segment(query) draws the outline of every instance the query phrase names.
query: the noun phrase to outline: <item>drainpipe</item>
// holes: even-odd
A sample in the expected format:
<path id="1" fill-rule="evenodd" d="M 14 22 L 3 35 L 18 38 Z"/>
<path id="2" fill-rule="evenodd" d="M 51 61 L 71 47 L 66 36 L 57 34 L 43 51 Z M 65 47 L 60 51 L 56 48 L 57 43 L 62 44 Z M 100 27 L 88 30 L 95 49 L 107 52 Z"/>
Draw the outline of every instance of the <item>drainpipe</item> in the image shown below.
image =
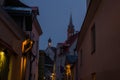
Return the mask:
<path id="1" fill-rule="evenodd" d="M 29 80 L 32 80 L 32 65 L 35 60 L 36 57 L 31 51 L 30 56 L 30 71 L 29 76 Z"/>
<path id="2" fill-rule="evenodd" d="M 29 80 L 32 80 L 32 63 L 35 61 L 36 55 L 33 54 L 32 51 L 34 43 L 34 40 L 33 43 L 30 54 L 30 68 L 29 72 L 30 70 L 29 75 Z M 30 35 L 31 35 L 31 34 L 30 33 Z M 31 39 L 31 38 L 30 37 L 30 39 Z"/>

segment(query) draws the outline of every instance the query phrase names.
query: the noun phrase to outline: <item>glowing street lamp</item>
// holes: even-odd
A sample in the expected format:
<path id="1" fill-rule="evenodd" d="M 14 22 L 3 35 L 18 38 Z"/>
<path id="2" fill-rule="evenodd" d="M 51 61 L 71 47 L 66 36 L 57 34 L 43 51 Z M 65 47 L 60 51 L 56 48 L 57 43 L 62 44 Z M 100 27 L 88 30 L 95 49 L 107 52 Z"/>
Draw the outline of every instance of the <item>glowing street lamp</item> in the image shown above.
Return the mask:
<path id="1" fill-rule="evenodd" d="M 53 79 L 51 80 L 55 80 L 55 73 L 52 73 L 51 78 Z"/>
<path id="2" fill-rule="evenodd" d="M 22 52 L 25 53 L 29 51 L 32 47 L 33 45 L 33 41 L 29 39 L 27 39 L 23 41 L 22 46 Z"/>
<path id="3" fill-rule="evenodd" d="M 69 68 L 71 68 L 70 64 L 67 64 L 66 66 L 66 70 L 67 80 L 68 80 L 71 75 L 71 69 Z"/>
<path id="4" fill-rule="evenodd" d="M 67 64 L 66 67 L 66 75 L 68 76 L 72 75 L 71 74 L 70 64 Z"/>
<path id="5" fill-rule="evenodd" d="M 2 69 L 6 59 L 5 54 L 3 51 L 0 51 L 0 72 Z"/>

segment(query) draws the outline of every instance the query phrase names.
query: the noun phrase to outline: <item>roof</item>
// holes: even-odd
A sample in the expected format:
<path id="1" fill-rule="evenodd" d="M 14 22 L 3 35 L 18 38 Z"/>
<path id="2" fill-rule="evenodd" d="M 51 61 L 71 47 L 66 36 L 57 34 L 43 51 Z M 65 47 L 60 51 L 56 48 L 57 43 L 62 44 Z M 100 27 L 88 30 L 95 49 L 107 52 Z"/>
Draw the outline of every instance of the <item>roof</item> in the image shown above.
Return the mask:
<path id="1" fill-rule="evenodd" d="M 54 63 L 50 58 L 49 56 L 45 55 L 45 64 L 53 64 Z"/>
<path id="2" fill-rule="evenodd" d="M 26 5 L 20 1 L 18 0 L 5 0 L 4 7 L 3 8 L 10 14 L 14 15 L 18 14 L 16 15 L 22 15 L 20 14 L 25 15 L 31 15 L 32 11 L 32 8 Z"/>
<path id="3" fill-rule="evenodd" d="M 37 15 L 39 15 L 39 11 L 38 7 L 34 6 L 35 7 L 31 7 L 31 8 L 34 14 L 35 13 Z"/>
<path id="4" fill-rule="evenodd" d="M 56 53 L 56 48 L 54 47 L 50 47 L 53 52 Z"/>
<path id="5" fill-rule="evenodd" d="M 67 45 L 68 43 L 70 47 L 71 46 L 77 38 L 78 37 L 78 33 L 75 34 L 67 39 L 65 42 Z"/>
<path id="6" fill-rule="evenodd" d="M 11 15 L 24 16 L 30 16 L 32 18 L 33 13 L 35 16 L 38 15 L 39 15 L 39 11 L 38 7 L 30 7 L 27 5 L 23 3 L 18 0 L 6 0 L 3 8 L 8 12 L 6 13 L 9 13 Z M 41 35 L 42 34 L 42 30 L 40 25 L 36 17 L 34 17 L 34 22 L 36 26 L 35 25 L 37 32 L 38 30 L 38 34 Z"/>
<path id="7" fill-rule="evenodd" d="M 69 49 L 78 37 L 78 33 L 75 34 L 67 39 L 64 43 L 59 43 L 57 44 L 61 46 L 61 49 L 62 47 L 64 51 L 62 52 L 66 53 L 70 51 L 68 51 Z M 58 54 L 61 55 L 61 54 L 62 53 Z"/>
<path id="8" fill-rule="evenodd" d="M 35 26 L 37 31 L 39 35 L 42 35 L 43 32 L 42 31 L 40 23 L 39 23 L 37 18 L 35 16 L 34 18 L 34 22 L 36 26 Z"/>
<path id="9" fill-rule="evenodd" d="M 65 42 L 65 44 L 67 44 L 68 45 L 68 49 L 66 50 L 68 50 L 78 37 L 78 33 L 75 34 L 67 39 Z"/>
<path id="10" fill-rule="evenodd" d="M 57 49 L 54 47 L 49 47 L 45 50 L 49 49 L 48 48 L 52 50 L 54 54 L 54 59 L 56 59 L 56 53 Z"/>
<path id="11" fill-rule="evenodd" d="M 79 34 L 77 42 L 78 40 L 77 45 L 78 46 L 76 46 L 78 51 L 78 48 L 79 50 L 80 44 L 83 40 L 86 33 L 92 20 L 94 16 L 101 1 L 102 0 L 91 0 L 90 4 L 89 4 L 85 18 L 80 31 Z"/>
<path id="12" fill-rule="evenodd" d="M 78 56 L 76 55 L 67 55 L 66 57 L 67 63 L 68 63 L 72 64 L 76 62 Z"/>
<path id="13" fill-rule="evenodd" d="M 54 47 L 47 47 L 46 51 L 48 48 L 51 49 L 55 54 L 57 49 Z"/>
<path id="14" fill-rule="evenodd" d="M 15 7 L 30 7 L 26 5 L 25 4 L 18 0 L 5 0 L 5 2 L 4 6 L 8 6 Z"/>

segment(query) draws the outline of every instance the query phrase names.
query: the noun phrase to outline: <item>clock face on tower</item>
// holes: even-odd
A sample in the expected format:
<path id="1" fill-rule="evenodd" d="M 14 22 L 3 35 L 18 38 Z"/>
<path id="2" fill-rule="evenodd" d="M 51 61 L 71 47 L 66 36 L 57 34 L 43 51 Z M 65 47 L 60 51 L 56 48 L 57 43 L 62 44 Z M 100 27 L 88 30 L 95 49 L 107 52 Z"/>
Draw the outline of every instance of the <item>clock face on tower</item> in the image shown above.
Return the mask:
<path id="1" fill-rule="evenodd" d="M 49 41 L 48 46 L 51 46 L 51 42 L 50 43 Z"/>

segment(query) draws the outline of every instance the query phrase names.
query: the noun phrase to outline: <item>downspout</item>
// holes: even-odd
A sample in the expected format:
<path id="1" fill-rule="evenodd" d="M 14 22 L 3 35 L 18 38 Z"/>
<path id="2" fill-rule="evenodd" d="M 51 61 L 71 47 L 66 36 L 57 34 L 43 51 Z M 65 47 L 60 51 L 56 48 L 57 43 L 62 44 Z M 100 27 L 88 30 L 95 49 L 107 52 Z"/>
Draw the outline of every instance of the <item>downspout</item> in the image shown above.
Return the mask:
<path id="1" fill-rule="evenodd" d="M 30 73 L 29 73 L 29 80 L 32 80 L 31 78 L 32 78 L 32 64 L 35 60 L 36 57 L 35 55 L 33 55 L 32 50 L 30 54 Z M 32 58 L 33 58 L 33 59 Z M 31 60 L 32 59 L 32 60 Z"/>

